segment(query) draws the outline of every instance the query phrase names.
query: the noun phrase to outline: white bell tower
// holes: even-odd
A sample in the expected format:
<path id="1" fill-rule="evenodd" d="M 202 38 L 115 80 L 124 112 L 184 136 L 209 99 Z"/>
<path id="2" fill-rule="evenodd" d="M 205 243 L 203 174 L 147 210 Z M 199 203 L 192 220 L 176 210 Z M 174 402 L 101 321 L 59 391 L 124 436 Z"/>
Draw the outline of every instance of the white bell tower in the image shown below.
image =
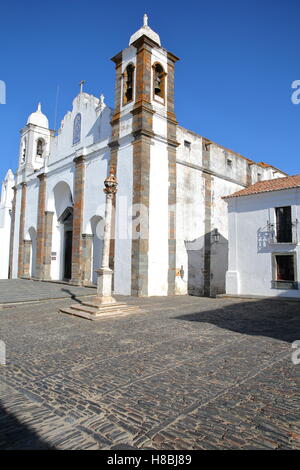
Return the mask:
<path id="1" fill-rule="evenodd" d="M 36 111 L 29 116 L 25 127 L 20 131 L 21 135 L 19 158 L 19 172 L 28 172 L 40 169 L 44 164 L 45 157 L 49 154 L 50 146 L 50 139 L 52 132 L 49 128 L 49 123 L 47 117 L 42 112 L 40 103 L 39 103 Z"/>

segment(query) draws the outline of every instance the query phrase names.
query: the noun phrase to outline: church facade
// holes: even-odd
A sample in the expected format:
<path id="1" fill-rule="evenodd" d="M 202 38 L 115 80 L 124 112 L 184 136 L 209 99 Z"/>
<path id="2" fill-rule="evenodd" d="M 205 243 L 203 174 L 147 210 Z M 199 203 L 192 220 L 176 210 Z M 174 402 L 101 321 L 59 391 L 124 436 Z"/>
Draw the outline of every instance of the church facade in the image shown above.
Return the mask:
<path id="1" fill-rule="evenodd" d="M 114 270 L 113 285 L 115 294 L 143 296 L 192 294 L 211 296 L 225 292 L 225 279 L 228 263 L 228 230 L 226 202 L 221 198 L 259 181 L 286 176 L 282 171 L 264 163 L 256 163 L 180 126 L 177 121 L 174 106 L 174 74 L 178 57 L 161 47 L 160 38 L 148 25 L 145 14 L 144 25 L 130 38 L 129 46 L 113 57 L 116 75 L 114 108 L 106 106 L 103 95 L 98 98 L 82 91 L 73 100 L 72 110 L 66 114 L 57 133 L 50 129 L 47 117 L 43 114 L 40 103 L 35 113 L 30 115 L 21 133 L 18 169 L 15 176 L 9 170 L 3 186 L 0 209 L 1 277 L 64 281 L 80 285 L 95 285 L 100 264 L 105 214 L 105 196 L 102 183 L 111 170 L 117 176 L 118 191 L 115 197 L 110 252 L 110 267 Z"/>

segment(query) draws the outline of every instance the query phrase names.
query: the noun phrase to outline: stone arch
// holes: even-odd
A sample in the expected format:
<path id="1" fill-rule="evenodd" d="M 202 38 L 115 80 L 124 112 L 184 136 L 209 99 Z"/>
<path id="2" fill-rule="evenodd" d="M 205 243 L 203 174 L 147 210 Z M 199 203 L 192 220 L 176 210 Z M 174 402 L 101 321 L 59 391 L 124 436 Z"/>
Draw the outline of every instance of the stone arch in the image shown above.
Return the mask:
<path id="1" fill-rule="evenodd" d="M 43 158 L 45 154 L 46 141 L 45 140 L 43 137 L 38 137 L 36 140 L 35 145 L 36 143 L 36 156 L 40 158 Z"/>
<path id="2" fill-rule="evenodd" d="M 134 80 L 135 66 L 131 61 L 126 67 L 124 72 L 123 75 L 123 105 L 125 105 L 133 101 L 134 93 L 134 85 L 135 87 Z"/>
<path id="3" fill-rule="evenodd" d="M 72 241 L 73 219 L 73 203 L 72 192 L 70 186 L 66 181 L 62 180 L 62 181 L 57 182 L 51 191 L 48 201 L 48 211 L 53 212 L 52 241 L 52 245 L 51 250 L 52 254 L 51 269 L 51 278 L 54 280 L 63 280 L 71 278 L 72 252 Z"/>
<path id="4" fill-rule="evenodd" d="M 157 62 L 155 62 L 152 67 L 153 69 L 153 98 L 161 102 L 164 102 L 165 98 L 165 88 L 166 90 L 165 82 L 166 74 L 164 69 L 161 63 Z"/>
<path id="5" fill-rule="evenodd" d="M 65 209 L 65 208 L 73 205 L 73 199 L 71 187 L 69 183 L 65 180 L 61 180 L 55 184 L 50 192 L 48 199 L 47 208 L 48 211 L 55 212 L 58 219 L 62 213 Z"/>

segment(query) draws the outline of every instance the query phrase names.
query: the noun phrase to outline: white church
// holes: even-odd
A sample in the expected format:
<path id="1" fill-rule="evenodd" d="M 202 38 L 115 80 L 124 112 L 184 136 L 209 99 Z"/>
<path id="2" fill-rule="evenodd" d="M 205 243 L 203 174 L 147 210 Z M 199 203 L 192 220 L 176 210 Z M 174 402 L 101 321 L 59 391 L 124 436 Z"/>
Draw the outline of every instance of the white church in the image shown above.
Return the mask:
<path id="1" fill-rule="evenodd" d="M 8 170 L 2 189 L 0 208 L 0 278 L 23 278 L 47 281 L 62 281 L 77 285 L 95 285 L 101 257 L 105 211 L 104 179 L 113 170 L 118 182 L 118 190 L 114 200 L 114 209 L 110 250 L 110 267 L 114 270 L 113 285 L 115 294 L 142 296 L 158 296 L 190 294 L 212 296 L 225 292 L 225 277 L 228 266 L 228 236 L 227 205 L 223 197 L 245 188 L 258 181 L 278 178 L 287 175 L 271 165 L 255 162 L 221 146 L 179 125 L 174 111 L 174 74 L 178 57 L 162 47 L 159 35 L 150 28 L 145 14 L 143 26 L 130 37 L 128 46 L 112 58 L 115 65 L 115 101 L 113 109 L 105 103 L 103 95 L 98 97 L 85 93 L 82 88 L 73 101 L 71 111 L 66 113 L 57 132 L 51 129 L 40 104 L 29 117 L 21 132 L 17 173 Z"/>

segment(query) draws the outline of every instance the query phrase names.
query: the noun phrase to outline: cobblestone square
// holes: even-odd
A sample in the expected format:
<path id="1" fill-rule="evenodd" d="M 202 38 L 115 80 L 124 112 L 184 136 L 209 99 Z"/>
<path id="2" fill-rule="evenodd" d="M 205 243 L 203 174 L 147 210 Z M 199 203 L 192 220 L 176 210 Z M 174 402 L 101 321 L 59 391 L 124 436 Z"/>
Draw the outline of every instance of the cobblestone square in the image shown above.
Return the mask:
<path id="1" fill-rule="evenodd" d="M 80 291 L 64 285 L 26 281 L 0 281 L 0 339 L 6 343 L 7 364 L 0 367 L 0 449 L 110 449 L 114 448 L 153 449 L 300 449 L 300 412 L 299 401 L 300 365 L 293 365 L 291 343 L 300 338 L 300 303 L 283 300 L 269 300 L 213 299 L 194 297 L 182 297 L 126 299 L 129 303 L 140 305 L 144 313 L 135 313 L 122 318 L 108 318 L 94 322 L 58 313 L 60 306 L 74 303 L 74 296 L 95 293 L 90 289 Z M 58 294 L 58 289 L 66 289 L 63 296 Z M 36 303 L 26 303 L 29 297 Z"/>

